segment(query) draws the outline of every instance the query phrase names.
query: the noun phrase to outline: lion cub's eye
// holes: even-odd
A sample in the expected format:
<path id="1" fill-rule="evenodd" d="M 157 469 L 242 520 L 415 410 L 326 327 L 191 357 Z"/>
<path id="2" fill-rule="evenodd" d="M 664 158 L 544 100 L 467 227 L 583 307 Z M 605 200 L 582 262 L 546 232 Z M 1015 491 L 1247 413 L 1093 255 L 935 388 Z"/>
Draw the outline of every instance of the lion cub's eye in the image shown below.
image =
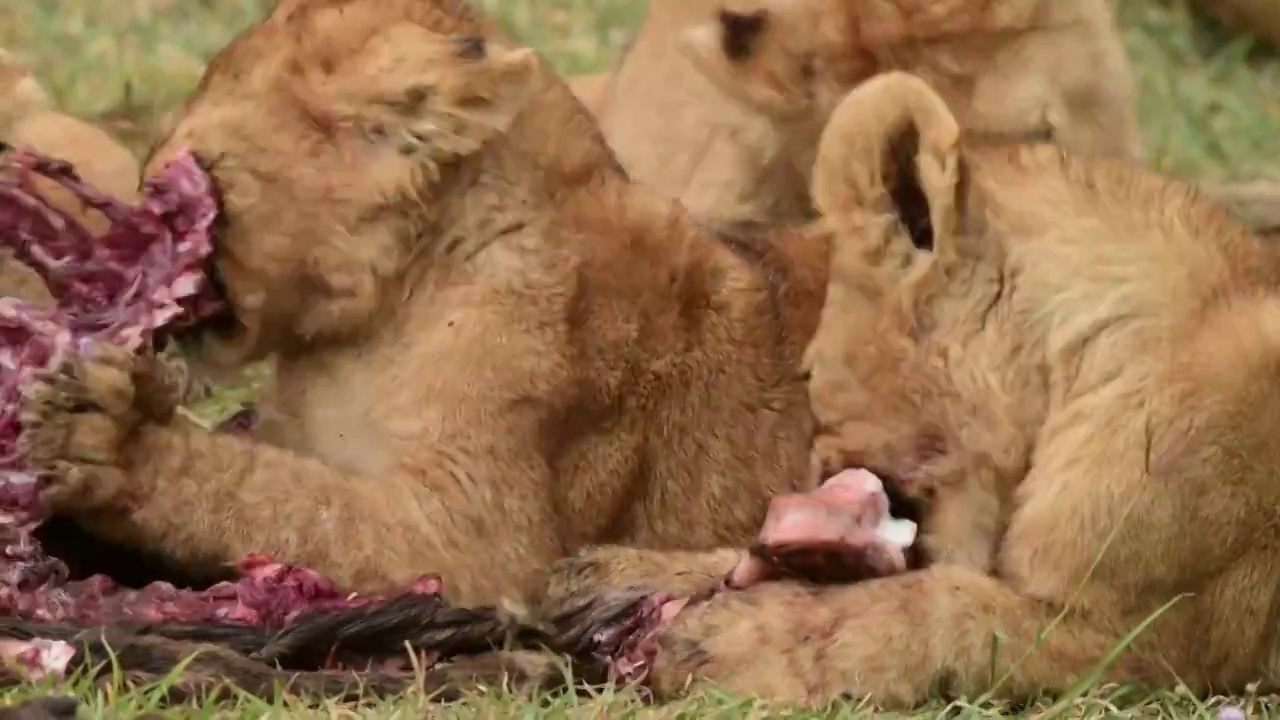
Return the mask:
<path id="1" fill-rule="evenodd" d="M 482 37 L 474 36 L 464 38 L 460 41 L 457 53 L 460 58 L 467 60 L 482 60 L 486 55 L 486 40 Z"/>

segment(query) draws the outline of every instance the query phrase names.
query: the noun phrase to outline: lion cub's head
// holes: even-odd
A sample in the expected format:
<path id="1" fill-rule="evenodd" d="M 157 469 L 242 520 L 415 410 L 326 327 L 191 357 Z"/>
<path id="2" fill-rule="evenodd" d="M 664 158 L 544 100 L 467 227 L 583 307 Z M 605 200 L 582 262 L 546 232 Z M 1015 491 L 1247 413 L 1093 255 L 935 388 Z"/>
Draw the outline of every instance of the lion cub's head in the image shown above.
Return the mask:
<path id="1" fill-rule="evenodd" d="M 264 21 L 244 32 L 213 59 L 169 136 L 159 144 L 147 165 L 151 173 L 181 148 L 190 148 L 208 169 L 220 194 L 222 212 L 215 240 L 214 273 L 232 311 L 201 333 L 206 357 L 236 365 L 266 353 L 344 341 L 376 329 L 387 308 L 402 300 L 414 278 L 439 250 L 434 222 L 440 209 L 433 199 L 467 170 L 466 162 L 509 129 L 534 89 L 540 61 L 531 49 L 504 47 L 497 34 L 460 0 L 284 0 Z"/>
<path id="2" fill-rule="evenodd" d="M 685 30 L 676 47 L 725 94 L 780 125 L 788 135 L 807 139 L 810 152 L 833 109 L 848 91 L 875 74 L 899 69 L 927 79 L 951 106 L 964 129 L 1009 137 L 1053 136 L 1076 151 L 1112 155 L 1137 155 L 1137 133 L 1127 63 L 1106 0 L 875 0 L 726 0 L 715 16 Z"/>
<path id="3" fill-rule="evenodd" d="M 828 294 L 818 330 L 806 354 L 812 406 L 819 425 L 814 472 L 826 476 L 850 466 L 863 466 L 926 491 L 962 482 L 1014 483 L 1026 473 L 1033 447 L 1051 433 L 1090 433 L 1072 422 L 1104 411 L 1139 422 L 1179 343 L 1213 305 L 1236 294 L 1272 292 L 1276 254 L 1199 193 L 1125 161 L 1080 158 L 1050 143 L 977 144 L 963 139 L 957 121 L 939 95 L 923 79 L 890 72 L 867 81 L 840 103 L 820 141 L 812 191 L 817 207 L 835 234 Z M 1109 403 L 1136 403 L 1122 413 Z"/>

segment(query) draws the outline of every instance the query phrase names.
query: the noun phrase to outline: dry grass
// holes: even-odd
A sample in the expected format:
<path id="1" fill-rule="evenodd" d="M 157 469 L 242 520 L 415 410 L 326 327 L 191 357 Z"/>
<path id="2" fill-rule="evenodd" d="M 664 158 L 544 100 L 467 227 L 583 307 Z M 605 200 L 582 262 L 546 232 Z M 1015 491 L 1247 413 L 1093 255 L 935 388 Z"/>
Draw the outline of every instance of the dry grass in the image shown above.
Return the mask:
<path id="1" fill-rule="evenodd" d="M 100 119 L 140 152 L 144 152 L 165 116 L 195 83 L 207 58 L 264 9 L 267 0 L 13 0 L 0 6 L 0 46 L 22 53 L 65 109 Z M 1140 82 L 1140 105 L 1149 163 L 1179 176 L 1218 180 L 1272 174 L 1280 160 L 1280 59 L 1193 17 L 1181 0 L 1117 0 L 1117 7 Z M 622 52 L 643 9 L 643 0 L 476 0 L 488 11 L 502 17 L 514 32 L 542 50 L 565 74 L 584 73 L 608 67 Z M 858 717 L 866 714 L 855 707 L 827 708 L 804 712 L 764 706 L 753 701 L 707 694 L 676 706 L 646 709 L 627 694 L 574 702 L 549 699 L 533 702 L 500 693 L 430 713 L 442 717 L 678 717 Z M 1016 712 L 1027 716 L 1212 718 L 1224 701 L 1243 708 L 1250 717 L 1280 716 L 1280 706 L 1265 698 L 1199 701 L 1173 691 L 1144 697 L 1118 688 L 1091 687 L 1084 681 L 1076 695 Z M 189 707 L 173 711 L 175 717 L 421 717 L 427 709 L 422 698 L 410 697 L 365 708 L 273 706 L 247 701 L 233 708 Z M 72 687 L 87 703 L 90 715 L 140 715 L 155 705 L 147 692 Z M 931 708 L 917 717 L 952 715 L 983 717 L 1009 714 L 1005 708 L 957 704 Z M 241 395 L 225 393 L 216 405 L 224 407 Z"/>

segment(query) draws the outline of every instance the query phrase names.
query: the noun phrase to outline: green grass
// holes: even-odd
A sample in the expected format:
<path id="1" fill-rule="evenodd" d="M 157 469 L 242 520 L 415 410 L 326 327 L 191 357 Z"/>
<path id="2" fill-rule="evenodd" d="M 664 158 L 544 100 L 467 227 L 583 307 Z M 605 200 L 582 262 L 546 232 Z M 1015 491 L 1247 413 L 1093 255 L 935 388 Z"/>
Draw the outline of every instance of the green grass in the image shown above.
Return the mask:
<path id="1" fill-rule="evenodd" d="M 64 109 L 100 120 L 140 153 L 145 150 L 167 115 L 195 83 L 207 58 L 266 8 L 265 0 L 11 0 L 0 7 L 0 45 L 21 54 Z M 1273 174 L 1280 161 L 1280 58 L 1193 16 L 1181 0 L 1117 0 L 1116 5 L 1139 84 L 1139 103 L 1149 164 L 1181 177 L 1219 180 Z M 624 49 L 644 7 L 643 0 L 475 0 L 487 10 L 500 16 L 516 34 L 540 49 L 567 75 L 608 68 Z M 442 717 L 726 717 L 857 717 L 866 715 L 855 706 L 792 714 L 744 699 L 705 694 L 675 706 L 647 709 L 626 693 L 592 700 L 530 702 L 498 693 L 435 712 Z M 1223 699 L 1200 701 L 1174 691 L 1146 697 L 1109 687 L 1089 687 L 1054 710 L 1057 717 L 1167 717 L 1212 718 Z M 247 701 L 232 708 L 190 707 L 167 712 L 174 717 L 421 717 L 427 709 L 424 698 L 410 697 L 361 709 L 330 706 L 313 709 L 288 704 L 269 706 Z M 154 706 L 146 691 L 71 687 L 85 699 L 90 716 L 137 716 Z M 1228 701 L 1244 707 L 1250 717 L 1280 717 L 1280 699 L 1248 697 Z M 1001 707 L 956 705 L 949 708 L 965 717 L 1001 716 Z M 243 392 L 218 396 L 210 404 L 216 414 L 244 396 Z M 933 718 L 946 709 L 940 705 L 918 715 Z M 1043 717 L 1046 704 L 1020 714 Z M 24 690 L 0 697 L 16 697 L 40 690 Z"/>
<path id="2" fill-rule="evenodd" d="M 1183 0 L 1119 0 L 1115 3 L 1139 86 L 1139 111 L 1144 133 L 1146 159 L 1153 167 L 1180 177 L 1222 180 L 1275 174 L 1280 162 L 1280 59 L 1248 38 L 1233 37 L 1217 25 L 1197 22 Z"/>

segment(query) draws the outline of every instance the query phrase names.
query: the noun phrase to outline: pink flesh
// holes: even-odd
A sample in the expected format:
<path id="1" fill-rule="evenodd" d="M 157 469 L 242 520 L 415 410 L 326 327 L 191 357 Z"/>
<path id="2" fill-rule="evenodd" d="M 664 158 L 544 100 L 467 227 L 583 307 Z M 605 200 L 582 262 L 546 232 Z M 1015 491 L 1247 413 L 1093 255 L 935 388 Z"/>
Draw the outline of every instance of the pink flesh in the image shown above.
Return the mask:
<path id="1" fill-rule="evenodd" d="M 840 472 L 812 492 L 775 497 L 772 501 L 756 544 L 727 576 L 726 586 L 741 589 L 778 577 L 797 576 L 812 580 L 849 581 L 892 574 L 905 570 L 906 562 L 903 550 L 884 541 L 875 532 L 876 526 L 888 515 L 889 505 L 881 480 L 867 470 L 853 469 Z"/>
<path id="2" fill-rule="evenodd" d="M 4 638 L 0 640 L 0 664 L 10 673 L 16 672 L 33 681 L 49 676 L 62 677 L 75 652 L 71 645 L 62 641 L 54 641 L 42 639 L 20 640 Z"/>

